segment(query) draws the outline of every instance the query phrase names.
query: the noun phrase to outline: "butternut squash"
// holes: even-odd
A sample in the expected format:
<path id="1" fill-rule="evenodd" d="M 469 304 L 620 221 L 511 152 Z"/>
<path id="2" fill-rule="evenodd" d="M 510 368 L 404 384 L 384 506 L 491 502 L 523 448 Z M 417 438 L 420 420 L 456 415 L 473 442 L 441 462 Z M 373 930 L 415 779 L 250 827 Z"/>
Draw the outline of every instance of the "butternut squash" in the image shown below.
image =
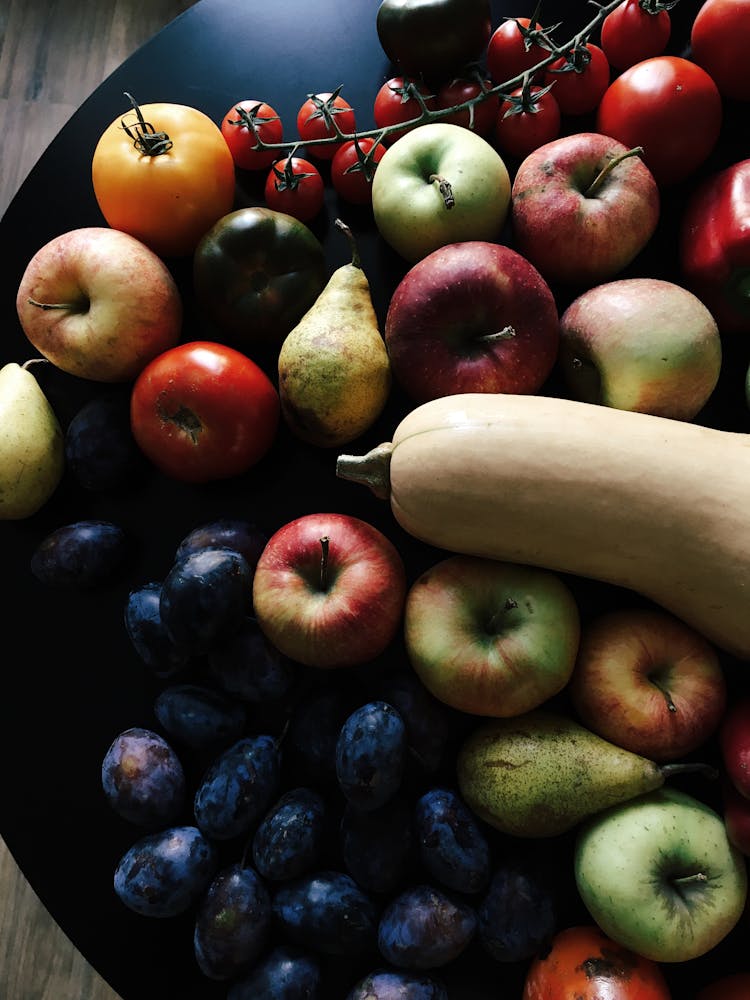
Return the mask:
<path id="1" fill-rule="evenodd" d="M 750 656 L 750 437 L 666 418 L 564 399 L 540 396 L 461 394 L 432 400 L 407 413 L 390 441 L 361 456 L 339 455 L 336 475 L 367 484 L 379 496 L 389 499 L 393 515 L 406 532 L 429 544 L 450 551 L 516 562 L 603 581 L 635 591 L 681 618 L 722 649 L 744 660 Z"/>

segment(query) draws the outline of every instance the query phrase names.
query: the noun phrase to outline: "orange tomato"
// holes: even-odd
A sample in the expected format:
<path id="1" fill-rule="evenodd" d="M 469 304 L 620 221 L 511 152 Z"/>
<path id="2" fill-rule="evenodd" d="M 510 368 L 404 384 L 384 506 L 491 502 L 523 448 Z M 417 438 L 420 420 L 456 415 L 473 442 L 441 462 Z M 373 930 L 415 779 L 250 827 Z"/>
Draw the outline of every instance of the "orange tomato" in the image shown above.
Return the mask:
<path id="1" fill-rule="evenodd" d="M 608 938 L 595 926 L 584 925 L 564 929 L 554 937 L 550 952 L 544 957 L 534 959 L 528 971 L 524 987 L 523 1000 L 632 1000 L 670 1000 L 671 994 L 658 964 L 620 946 Z"/>
<path id="2" fill-rule="evenodd" d="M 704 987 L 696 996 L 696 1000 L 746 1000 L 750 995 L 750 972 L 744 972 L 727 975 Z"/>
<path id="3" fill-rule="evenodd" d="M 154 103 L 137 107 L 113 121 L 101 135 L 92 158 L 92 181 L 97 202 L 108 226 L 133 235 L 162 257 L 179 257 L 191 254 L 204 233 L 233 208 L 235 192 L 234 159 L 220 128 L 203 112 L 188 106 L 165 103 Z"/>

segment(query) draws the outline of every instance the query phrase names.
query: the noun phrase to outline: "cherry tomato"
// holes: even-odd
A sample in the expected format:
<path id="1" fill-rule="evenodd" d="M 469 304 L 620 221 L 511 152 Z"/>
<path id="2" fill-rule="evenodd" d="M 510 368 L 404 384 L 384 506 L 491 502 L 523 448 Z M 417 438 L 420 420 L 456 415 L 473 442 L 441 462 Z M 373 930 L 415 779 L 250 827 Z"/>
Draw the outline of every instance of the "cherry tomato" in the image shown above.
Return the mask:
<path id="1" fill-rule="evenodd" d="M 272 167 L 267 177 L 264 188 L 264 197 L 269 208 L 284 213 L 304 222 L 309 221 L 319 213 L 323 206 L 325 191 L 323 179 L 317 167 L 308 160 L 293 155 L 277 161 Z"/>
<path id="2" fill-rule="evenodd" d="M 696 995 L 696 1000 L 746 1000 L 750 995 L 750 972 L 739 972 L 725 976 L 702 988 Z"/>
<path id="3" fill-rule="evenodd" d="M 495 144 L 501 153 L 521 159 L 542 145 L 558 137 L 560 133 L 561 123 L 561 114 L 554 96 L 554 86 L 543 87 L 527 84 L 511 93 L 508 99 L 501 103 L 495 124 Z"/>
<path id="4" fill-rule="evenodd" d="M 372 200 L 372 180 L 377 164 L 386 152 L 386 147 L 372 138 L 363 138 L 350 141 L 341 146 L 336 153 L 331 164 L 331 181 L 336 192 L 344 200 L 353 204 L 370 204 Z"/>
<path id="5" fill-rule="evenodd" d="M 298 111 L 296 123 L 299 138 L 304 144 L 317 140 L 335 137 L 338 131 L 348 135 L 354 134 L 356 127 L 355 114 L 349 103 L 340 96 L 341 86 L 331 93 L 310 94 Z M 320 145 L 309 145 L 308 154 L 322 160 L 331 160 L 340 144 L 336 143 L 328 143 Z"/>
<path id="6" fill-rule="evenodd" d="M 609 85 L 598 107 L 596 130 L 619 140 L 629 147 L 643 146 L 643 157 L 659 185 L 673 184 L 687 178 L 707 159 L 719 137 L 722 120 L 722 100 L 716 85 L 706 71 L 691 61 L 678 56 L 658 56 L 638 63 L 626 70 Z"/>
<path id="7" fill-rule="evenodd" d="M 162 257 L 179 257 L 191 254 L 203 234 L 220 218 L 233 208 L 235 193 L 235 170 L 233 157 L 219 127 L 201 111 L 184 105 L 162 103 L 137 106 L 134 101 L 132 110 L 111 123 L 99 138 L 92 158 L 92 180 L 96 199 L 108 226 L 134 236 Z"/>
<path id="8" fill-rule="evenodd" d="M 747 66 L 748 53 L 750 49 L 750 0 L 705 0 L 695 17 L 691 29 L 691 59 L 708 72 L 724 97 L 744 101 L 750 101 L 750 73 Z"/>
<path id="9" fill-rule="evenodd" d="M 582 925 L 564 929 L 554 937 L 549 954 L 533 960 L 527 973 L 522 1000 L 632 1000 L 670 1000 L 670 992 L 658 964 L 622 947 L 609 939 L 596 926 Z"/>
<path id="10" fill-rule="evenodd" d="M 582 43 L 577 45 L 566 55 L 552 62 L 546 70 L 544 77 L 545 86 L 554 83 L 554 95 L 561 113 L 565 115 L 578 115 L 587 114 L 595 110 L 610 83 L 610 67 L 606 56 L 601 48 L 591 43 Z"/>
<path id="11" fill-rule="evenodd" d="M 487 70 L 494 81 L 499 84 L 519 77 L 547 57 L 550 52 L 542 46 L 540 34 L 544 30 L 539 22 L 535 21 L 533 26 L 530 18 L 521 17 L 517 18 L 506 18 L 493 33 L 488 44 L 486 55 Z"/>
<path id="12" fill-rule="evenodd" d="M 251 468 L 269 451 L 277 432 L 280 410 L 278 393 L 266 374 L 246 355 L 228 346 L 207 341 L 196 341 L 179 345 L 159 355 L 146 366 L 135 381 L 131 393 L 131 428 L 137 444 L 151 462 L 167 476 L 185 482 L 200 483 L 233 477 Z"/>
<path id="13" fill-rule="evenodd" d="M 621 4 L 606 16 L 601 26 L 600 38 L 601 46 L 611 66 L 623 70 L 645 59 L 660 55 L 665 51 L 671 34 L 671 20 L 668 8 L 672 5 L 671 0 L 624 0 Z"/>
<path id="14" fill-rule="evenodd" d="M 386 81 L 379 89 L 374 100 L 373 113 L 375 123 L 378 128 L 385 128 L 418 118 L 422 111 L 422 107 L 416 94 L 421 95 L 427 107 L 433 109 L 437 107 L 436 97 L 430 93 L 425 85 L 409 77 L 397 76 Z M 390 145 L 412 128 L 399 130 L 384 137 L 383 141 L 386 145 Z"/>
<path id="15" fill-rule="evenodd" d="M 499 95 L 495 94 L 475 104 L 470 108 L 447 116 L 442 120 L 468 128 L 484 137 L 489 137 L 493 132 L 499 106 Z M 438 108 L 445 109 L 455 106 L 473 98 L 492 88 L 492 80 L 471 79 L 464 77 L 457 77 L 443 84 L 436 95 Z"/>
<path id="16" fill-rule="evenodd" d="M 223 117 L 220 127 L 237 167 L 245 170 L 268 169 L 278 154 L 278 150 L 266 150 L 258 148 L 258 138 L 266 143 L 281 143 L 283 138 L 283 126 L 280 118 L 272 107 L 265 103 L 252 100 L 243 100 L 232 106 Z"/>

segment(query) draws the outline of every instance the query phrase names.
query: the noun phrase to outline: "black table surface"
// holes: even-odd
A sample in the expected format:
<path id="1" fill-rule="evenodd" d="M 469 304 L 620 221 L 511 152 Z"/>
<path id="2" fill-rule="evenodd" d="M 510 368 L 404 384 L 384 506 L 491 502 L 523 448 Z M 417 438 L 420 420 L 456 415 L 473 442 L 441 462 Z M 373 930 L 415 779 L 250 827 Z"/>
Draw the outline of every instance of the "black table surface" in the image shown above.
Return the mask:
<path id="1" fill-rule="evenodd" d="M 327 509 L 357 514 L 384 530 L 402 550 L 412 579 L 440 555 L 404 536 L 384 505 L 363 488 L 335 479 L 335 454 L 299 445 L 282 429 L 272 453 L 245 476 L 228 483 L 192 488 L 153 474 L 118 494 L 85 492 L 67 477 L 51 501 L 27 521 L 0 524 L 4 584 L 2 606 L 6 649 L 0 705 L 0 833 L 34 889 L 73 942 L 125 1000 L 162 1000 L 166 997 L 222 998 L 227 988 L 201 977 L 192 953 L 192 914 L 164 922 L 140 917 L 127 910 L 114 895 L 111 878 L 119 857 L 140 834 L 114 814 L 102 796 L 100 778 L 101 759 L 115 735 L 133 725 L 156 727 L 151 705 L 162 685 L 138 659 L 124 631 L 121 614 L 130 587 L 165 576 L 179 541 L 192 527 L 217 517 L 245 517 L 256 521 L 268 534 L 295 516 Z M 0 240 L 5 262 L 0 272 L 3 363 L 33 357 L 15 314 L 15 295 L 25 265 L 42 243 L 71 228 L 104 224 L 92 191 L 89 166 L 97 139 L 108 123 L 127 109 L 126 90 L 141 103 L 160 101 L 194 105 L 218 122 L 232 103 L 250 96 L 270 102 L 293 132 L 296 111 L 308 94 L 344 86 L 344 95 L 357 111 L 359 127 L 371 125 L 371 107 L 378 88 L 394 72 L 380 48 L 375 25 L 378 0 L 287 0 L 277 3 L 202 0 L 135 53 L 90 96 L 41 157 L 0 222 Z M 53 527 L 91 516 L 120 522 L 132 538 L 133 558 L 127 578 L 87 595 L 49 590 L 31 578 L 30 551 Z M 355 230 L 378 317 L 384 319 L 389 297 L 407 267 L 378 238 L 369 208 L 352 208 L 340 203 L 328 184 L 325 211 L 310 227 L 322 239 L 330 269 L 347 262 L 349 249 L 331 222 L 339 215 Z M 474 945 L 463 959 L 439 973 L 452 997 L 473 1000 L 519 997 L 525 965 L 493 963 Z M 666 970 L 677 997 L 688 997 L 699 984 L 747 965 L 745 921 L 705 958 Z M 687 191 L 700 175 L 665 194 L 659 235 L 629 271 L 676 278 L 675 225 Z M 38 376 L 63 425 L 101 388 L 47 367 Z M 736 366 L 747 362 L 741 353 L 724 364 L 735 372 L 704 419 L 744 431 L 748 422 L 736 388 Z M 568 842 L 564 839 L 537 847 L 559 873 L 565 900 L 560 922 L 588 922 L 567 875 Z M 743 108 L 728 108 L 720 144 L 701 173 L 742 158 Z M 378 423 L 348 450 L 362 451 L 389 437 L 408 404 L 396 392 Z M 342 958 L 326 961 L 326 1000 L 342 999 L 360 967 Z M 591 5 L 547 1 L 544 12 L 546 23 L 564 20 L 571 34 L 592 17 Z M 187 302 L 184 341 L 207 335 L 191 303 L 188 262 L 169 261 Z M 672 14 L 675 27 L 668 51 L 682 54 L 698 2 L 682 0 Z M 594 612 L 620 596 L 605 587 L 572 580 L 584 612 Z M 237 206 L 261 203 L 255 177 L 238 175 Z M 492 20 L 532 13 L 495 0 Z M 559 308 L 566 306 L 565 292 L 557 290 Z"/>

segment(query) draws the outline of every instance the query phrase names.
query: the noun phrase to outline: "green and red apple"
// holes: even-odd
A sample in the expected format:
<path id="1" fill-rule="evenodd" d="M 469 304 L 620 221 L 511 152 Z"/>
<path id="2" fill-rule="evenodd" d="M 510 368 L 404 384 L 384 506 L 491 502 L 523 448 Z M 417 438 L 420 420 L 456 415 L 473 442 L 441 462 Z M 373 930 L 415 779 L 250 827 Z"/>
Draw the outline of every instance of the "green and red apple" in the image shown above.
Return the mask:
<path id="1" fill-rule="evenodd" d="M 676 419 L 691 420 L 702 410 L 716 387 L 721 370 L 722 350 L 719 328 L 706 306 L 691 292 L 672 282 L 650 277 L 636 277 L 602 283 L 582 293 L 563 312 L 560 323 L 559 366 L 569 389 L 576 398 L 625 410 L 643 412 Z"/>
<path id="2" fill-rule="evenodd" d="M 471 556 L 455 555 L 444 559 L 422 573 L 407 592 L 404 615 L 404 633 L 406 649 L 413 668 L 427 689 L 439 700 L 456 709 L 480 716 L 507 717 L 523 714 L 563 690 L 573 671 L 580 635 L 579 609 L 572 593 L 559 576 L 545 570 Z"/>

